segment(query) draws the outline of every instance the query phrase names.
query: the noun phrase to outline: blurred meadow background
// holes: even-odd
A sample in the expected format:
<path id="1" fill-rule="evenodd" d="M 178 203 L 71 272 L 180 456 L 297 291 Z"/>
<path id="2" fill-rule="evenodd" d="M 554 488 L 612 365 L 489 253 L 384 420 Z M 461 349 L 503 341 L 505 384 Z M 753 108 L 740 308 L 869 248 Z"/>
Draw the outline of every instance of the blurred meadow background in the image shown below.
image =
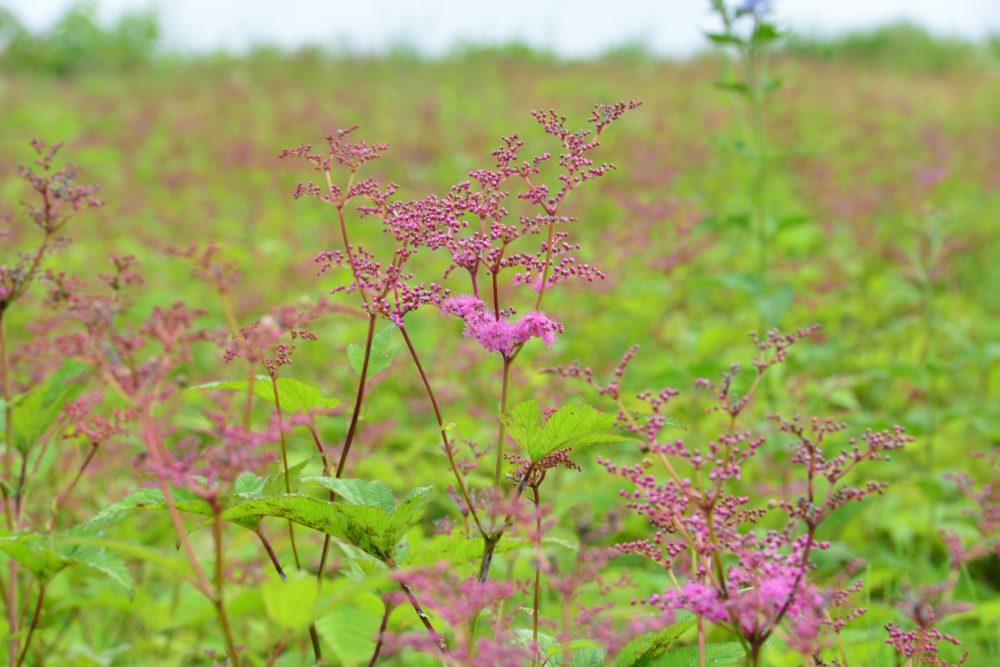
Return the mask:
<path id="1" fill-rule="evenodd" d="M 178 300 L 206 310 L 206 325 L 225 326 L 217 297 L 170 248 L 214 242 L 242 276 L 232 293 L 239 322 L 251 323 L 277 306 L 324 295 L 336 281 L 317 277 L 314 256 L 340 242 L 333 210 L 290 195 L 306 171 L 277 157 L 281 150 L 358 123 L 360 136 L 391 147 L 366 173 L 399 184 L 405 198 L 441 192 L 490 159 L 501 136 L 517 133 L 535 150 L 551 149 L 528 111 L 554 108 L 582 128 L 594 103 L 636 99 L 643 104 L 602 137 L 602 157 L 619 167 L 569 204 L 581 258 L 608 274 L 604 282 L 568 286 L 552 313 L 567 330 L 554 345 L 527 348 L 512 383 L 518 401 L 539 398 L 551 404 L 586 396 L 578 386 L 538 370 L 576 360 L 605 374 L 632 344 L 641 344 L 626 381 L 636 391 L 674 385 L 683 391 L 674 408 L 679 434 L 692 439 L 711 431 L 692 382 L 752 359 L 749 331 L 821 324 L 766 381 L 750 422 L 773 435 L 767 413 L 832 416 L 858 429 L 903 424 L 917 442 L 869 472 L 891 483 L 884 496 L 848 507 L 823 528 L 832 548 L 815 556 L 819 570 L 831 579 L 850 569 L 864 579 L 867 613 L 844 633 L 851 665 L 896 665 L 882 626 L 906 620 L 904 608 L 923 588 L 949 581 L 948 603 L 964 602 L 938 626 L 961 639 L 973 665 L 1000 665 L 1000 565 L 993 551 L 953 568 L 943 530 L 970 544 L 989 538 L 959 475 L 977 488 L 995 479 L 1000 427 L 1000 35 L 960 36 L 912 21 L 814 32 L 783 24 L 784 2 L 774 2 L 774 22 L 784 30 L 758 62 L 769 83 L 756 111 L 729 84 L 743 76 L 739 59 L 703 34 L 716 29 L 706 7 L 694 1 L 697 40 L 673 53 L 632 34 L 589 54 L 514 38 L 493 44 L 458 38 L 448 48 L 424 49 L 419 40 L 392 34 L 372 49 L 345 41 L 288 45 L 260 39 L 225 50 L 170 42 L 155 9 L 104 14 L 96 4 L 59 5 L 45 23 L 27 20 L 24 2 L 0 8 L 0 210 L 16 215 L 26 191 L 13 166 L 32 160 L 28 140 L 66 141 L 65 155 L 81 167 L 81 182 L 100 182 L 106 206 L 76 221 L 73 244 L 54 259 L 57 268 L 94 282 L 112 253 L 136 255 L 148 286 L 134 295 L 136 315 Z M 189 657 L 212 610 L 151 565 L 137 575 L 146 583 L 132 600 L 95 581 L 82 599 L 71 576 L 52 583 L 53 618 L 69 618 L 75 607 L 100 607 L 100 622 L 53 624 L 40 637 L 60 665 L 197 665 Z M 449 481 L 415 375 L 402 358 L 372 380 L 351 475 L 385 481 L 399 491 Z M 494 431 L 498 375 L 452 319 L 423 311 L 407 324 L 431 371 L 459 441 L 486 441 Z M 608 542 L 634 540 L 647 529 L 639 517 L 622 518 L 621 485 L 590 458 L 580 473 L 561 475 L 550 495 L 557 534 L 580 535 L 581 524 L 613 524 Z M 347 313 L 328 316 L 315 325 L 319 341 L 302 345 L 290 374 L 346 399 L 355 388 L 345 349 L 364 340 L 365 320 Z M 137 445 L 124 437 L 93 462 L 101 483 L 88 485 L 69 510 L 81 519 L 141 486 Z M 161 547 L 174 541 L 168 521 L 144 515 L 117 526 L 117 536 Z M 608 566 L 633 578 L 637 589 L 611 592 L 623 602 L 663 585 L 663 573 L 625 555 Z M 763 451 L 749 483 L 769 488 L 793 483 L 783 475 L 786 453 L 777 437 Z M 185 371 L 191 384 L 226 379 L 234 373 L 215 350 L 204 350 Z M 40 300 L 20 310 L 8 328 L 14 342 L 28 341 Z M 348 424 L 344 414 L 321 423 L 326 442 L 342 440 Z M 232 533 L 236 557 L 259 562 L 253 538 Z M 312 456 L 311 444 L 299 438 L 290 445 L 294 461 Z M 361 242 L 377 242 L 378 230 L 354 219 Z M 455 512 L 442 492 L 430 511 L 437 518 Z M 778 646 L 766 664 L 802 664 Z M 261 604 L 247 587 L 244 611 Z M 330 645 L 346 641 L 327 628 Z M 748 154 L 766 159 L 765 174 Z M 601 455 L 627 459 L 606 446 Z"/>

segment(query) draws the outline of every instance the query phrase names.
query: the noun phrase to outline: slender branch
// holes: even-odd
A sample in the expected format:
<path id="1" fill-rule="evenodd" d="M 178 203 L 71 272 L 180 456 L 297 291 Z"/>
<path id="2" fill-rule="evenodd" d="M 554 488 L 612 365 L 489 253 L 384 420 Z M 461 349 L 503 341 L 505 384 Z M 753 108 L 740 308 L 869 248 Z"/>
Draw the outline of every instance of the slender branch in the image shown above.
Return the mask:
<path id="1" fill-rule="evenodd" d="M 286 494 L 291 494 L 290 476 L 288 463 L 286 437 L 284 429 L 283 417 L 278 386 L 277 377 L 272 374 L 271 379 L 272 390 L 275 406 L 275 411 L 278 424 L 280 446 L 285 490 Z M 293 521 L 289 520 L 287 522 L 290 541 L 295 564 L 297 569 L 301 571 L 301 564 L 296 544 L 294 526 Z"/>
<path id="2" fill-rule="evenodd" d="M 254 532 L 260 540 L 276 572 L 282 581 L 287 581 L 287 578 L 279 560 L 272 546 L 263 533 L 261 528 L 259 525 Z"/>
<path id="3" fill-rule="evenodd" d="M 40 582 L 37 599 L 32 617 L 24 644 L 16 663 L 16 667 L 21 667 L 28 653 L 33 636 L 39 624 L 44 599 L 46 591 L 46 586 L 45 582 Z"/>
<path id="4" fill-rule="evenodd" d="M 486 532 L 480 520 L 468 493 L 462 474 L 458 467 L 451 444 L 448 438 L 441 412 L 427 375 L 424 370 L 414 347 L 405 327 L 400 324 L 399 328 L 418 372 L 420 376 L 436 417 L 445 451 L 463 499 L 474 522 L 481 535 L 486 536 Z"/>
<path id="5" fill-rule="evenodd" d="M 52 515 L 55 516 L 56 510 L 62 507 L 79 482 L 84 472 L 93 460 L 100 443 L 91 441 L 90 446 L 90 450 L 80 465 L 80 469 L 76 471 L 76 475 L 59 497 L 56 500 L 55 504 L 52 508 Z"/>
<path id="6" fill-rule="evenodd" d="M 8 646 L 9 660 L 9 664 L 14 664 L 18 654 L 18 608 L 17 610 L 18 572 L 17 561 L 11 558 L 8 564 L 8 576 L 6 601 L 8 622 L 10 637 Z"/>
<path id="7" fill-rule="evenodd" d="M 389 618 L 392 610 L 392 606 L 385 602 L 385 608 L 378 634 L 376 643 L 373 654 L 368 664 L 369 667 L 375 667 L 383 645 L 387 628 Z"/>
<path id="8" fill-rule="evenodd" d="M 706 635 L 704 621 L 704 617 L 700 615 L 697 618 L 698 649 L 699 661 L 699 667 L 706 667 L 707 656 L 706 655 Z"/>
<path id="9" fill-rule="evenodd" d="M 10 503 L 8 485 L 12 479 L 13 427 L 13 407 L 12 402 L 13 394 L 6 327 L 6 309 L 1 309 L 0 314 L 0 373 L 2 373 L 2 397 L 4 401 L 4 415 L 5 419 L 4 440 L 5 445 L 4 456 L 4 482 L 0 487 L 3 495 L 6 520 L 8 530 L 13 530 L 13 513 Z"/>
<path id="10" fill-rule="evenodd" d="M 546 254 L 543 272 L 535 305 L 536 312 L 540 310 L 546 289 L 552 262 L 555 222 L 554 218 L 557 212 L 557 210 L 549 215 L 553 216 L 548 225 L 546 244 Z"/>
<path id="11" fill-rule="evenodd" d="M 369 315 L 369 323 L 362 366 L 354 408 L 343 448 L 336 472 L 336 477 L 341 477 L 355 436 L 360 412 L 364 398 L 365 388 L 377 315 L 373 313 Z"/>
<path id="12" fill-rule="evenodd" d="M 536 532 L 536 545 L 535 572 L 533 598 L 533 622 L 532 626 L 533 638 L 532 648 L 535 662 L 540 657 L 539 644 L 539 621 L 541 565 L 543 556 L 542 545 L 542 522 L 539 489 L 539 484 L 533 484 L 532 488 L 535 506 Z"/>
<path id="13" fill-rule="evenodd" d="M 172 493 L 163 475 L 157 475 L 158 482 L 166 505 L 180 542 L 187 556 L 196 578 L 195 585 L 197 589 L 210 599 L 214 597 L 209 579 L 196 554 L 188 538 L 187 532 Z M 153 424 L 149 406 L 144 406 L 143 425 L 143 434 L 146 445 L 155 466 L 162 469 L 164 462 L 164 455 L 160 451 L 157 435 Z"/>
<path id="14" fill-rule="evenodd" d="M 324 476 L 329 476 L 330 472 L 330 464 L 324 448 L 315 427 L 310 424 L 307 427 L 311 435 L 322 460 Z"/>
<path id="15" fill-rule="evenodd" d="M 434 628 L 429 618 L 422 608 L 415 596 L 411 588 L 404 582 L 400 580 L 399 585 L 406 595 L 411 605 L 419 618 L 431 637 L 436 641 L 439 648 L 443 653 L 447 654 L 447 645 L 444 639 Z"/>
<path id="16" fill-rule="evenodd" d="M 329 533 L 324 533 L 324 539 L 320 561 L 316 574 L 318 583 L 322 584 L 323 579 L 330 548 L 331 540 Z M 322 459 L 324 476 L 330 476 L 331 471 L 329 461 L 326 455 L 325 450 L 317 432 L 313 426 L 309 424 L 308 428 L 311 434 Z M 334 501 L 336 497 L 332 490 L 329 494 L 329 501 Z"/>
<path id="17" fill-rule="evenodd" d="M 288 462 L 286 437 L 284 427 L 277 376 L 272 373 L 271 378 L 272 389 L 278 426 L 285 488 L 286 493 L 291 494 L 290 476 Z M 317 629 L 314 622 L 309 624 L 309 633 L 315 660 L 319 663 L 322 659 L 322 650 Z M 301 571 L 302 567 L 296 543 L 294 525 L 292 521 L 288 519 L 287 523 L 289 538 L 296 570 Z M 274 557 L 273 553 L 269 553 L 275 565 L 279 568 L 278 572 L 282 579 L 286 579 Z M 267 549 L 270 546 L 258 532 Z"/>
<path id="18" fill-rule="evenodd" d="M 502 477 L 502 467 L 506 435 L 506 425 L 503 419 L 501 419 L 498 433 L 498 437 L 496 451 L 495 476 L 495 486 L 499 489 Z M 501 395 L 499 409 L 499 414 L 502 415 L 506 414 L 509 395 L 510 372 L 512 361 L 505 356 L 503 360 L 502 378 Z"/>
<path id="19" fill-rule="evenodd" d="M 220 511 L 213 507 L 213 537 L 215 549 L 215 573 L 213 602 L 216 608 L 227 649 L 233 667 L 240 667 L 240 659 L 235 644 L 228 616 L 225 609 L 224 596 L 224 568 L 222 534 L 222 520 Z"/>
<path id="20" fill-rule="evenodd" d="M 0 313 L 0 370 L 3 374 L 2 393 L 4 401 L 5 424 L 4 479 L 0 487 L 3 497 L 6 522 L 8 530 L 14 531 L 14 515 L 8 487 L 12 480 L 13 430 L 13 410 L 12 399 L 13 395 L 5 315 L 6 307 Z M 10 559 L 8 568 L 9 576 L 5 598 L 7 611 L 8 629 L 10 637 L 8 648 L 9 664 L 14 664 L 18 654 L 17 576 L 17 561 Z"/>
<path id="21" fill-rule="evenodd" d="M 484 537 L 484 551 L 481 560 L 478 580 L 481 585 L 487 580 L 495 549 L 500 540 L 505 532 L 512 524 L 512 510 L 505 518 L 498 530 L 491 534 Z M 522 478 L 511 502 L 512 505 L 517 503 L 527 486 L 528 480 L 531 474 L 530 468 Z"/>
<path id="22" fill-rule="evenodd" d="M 252 426 L 252 414 L 255 377 L 252 364 L 248 363 L 246 397 L 244 413 L 244 429 L 249 433 Z"/>

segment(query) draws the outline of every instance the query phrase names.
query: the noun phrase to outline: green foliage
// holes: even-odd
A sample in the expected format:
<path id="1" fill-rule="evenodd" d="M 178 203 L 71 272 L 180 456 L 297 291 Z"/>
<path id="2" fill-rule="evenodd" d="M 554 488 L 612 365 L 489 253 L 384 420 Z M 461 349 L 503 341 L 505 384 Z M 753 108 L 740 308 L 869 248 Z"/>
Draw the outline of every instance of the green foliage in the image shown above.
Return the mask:
<path id="1" fill-rule="evenodd" d="M 524 109 L 553 107 L 575 116 L 596 100 L 638 96 L 645 105 L 603 148 L 622 171 L 565 209 L 580 221 L 566 227 L 582 256 L 607 272 L 616 291 L 574 289 L 546 303 L 546 312 L 567 328 L 554 347 L 525 347 L 511 387 L 512 406 L 534 396 L 553 406 L 580 400 L 581 388 L 532 371 L 578 359 L 601 373 L 633 342 L 644 344 L 626 379 L 631 389 L 677 386 L 682 394 L 670 404 L 692 442 L 718 435 L 719 415 L 702 413 L 711 396 L 689 388 L 693 377 L 717 378 L 731 361 L 746 360 L 745 336 L 765 319 L 787 326 L 822 322 L 823 338 L 803 346 L 765 383 L 748 421 L 768 434 L 760 464 L 746 469 L 748 496 L 784 482 L 786 442 L 762 417 L 769 411 L 830 416 L 859 427 L 900 422 L 921 438 L 872 475 L 891 482 L 885 496 L 869 505 L 850 505 L 819 537 L 832 545 L 817 556 L 816 580 L 839 583 L 850 562 L 869 562 L 858 603 L 870 612 L 849 625 L 843 638 L 850 664 L 893 664 L 882 626 L 905 621 L 893 603 L 949 575 L 939 530 L 955 530 L 967 546 L 980 534 L 971 503 L 947 478 L 957 472 L 985 482 L 992 474 L 972 452 L 988 451 L 1000 436 L 996 248 L 999 244 L 992 144 L 999 88 L 988 85 L 998 54 L 916 47 L 800 53 L 794 34 L 767 68 L 790 86 L 768 100 L 768 209 L 759 220 L 748 214 L 757 148 L 733 113 L 740 96 L 692 95 L 719 77 L 717 58 L 675 63 L 610 56 L 600 62 L 552 62 L 512 53 L 478 53 L 472 60 L 382 59 L 312 53 L 194 58 L 161 68 L 81 77 L 53 84 L 28 63 L 3 80 L 5 165 L 25 160 L 23 137 L 66 138 L 86 181 L 103 181 L 110 207 L 97 229 L 59 255 L 59 270 L 90 277 L 109 252 L 133 252 L 141 258 L 148 287 L 135 295 L 140 314 L 178 299 L 203 307 L 205 327 L 224 328 L 211 288 L 190 278 L 190 267 L 151 250 L 186 239 L 217 238 L 252 281 L 232 288 L 238 316 L 254 318 L 270 306 L 327 291 L 301 268 L 320 238 L 330 240 L 330 211 L 287 201 L 297 176 L 273 165 L 276 150 L 308 139 L 301 127 L 332 129 L 361 119 L 364 138 L 394 147 L 375 169 L 412 192 L 437 192 L 490 158 L 485 142 L 531 123 Z M 146 481 L 139 441 L 124 437 L 100 451 L 39 548 L 10 547 L 52 579 L 35 645 L 48 664 L 131 666 L 208 664 L 204 649 L 221 651 L 212 604 L 190 585 L 191 571 L 155 488 L 100 509 Z M 286 501 L 282 470 L 241 474 L 225 504 L 244 526 L 262 526 L 289 578 L 296 579 L 285 516 L 297 512 L 296 540 L 305 571 L 316 567 L 324 535 L 305 526 L 337 531 L 320 597 L 311 608 L 330 664 L 367 664 L 382 611 L 376 593 L 399 592 L 380 558 L 388 555 L 402 568 L 444 561 L 460 576 L 476 573 L 482 540 L 432 534 L 431 520 L 458 513 L 441 496 L 409 531 L 389 531 L 394 508 L 381 490 L 327 502 L 327 487 L 297 478 L 320 474 L 311 435 L 298 429 L 288 437 L 293 495 Z M 349 474 L 402 487 L 452 484 L 418 380 L 399 363 L 371 385 Z M 456 449 L 465 460 L 496 437 L 494 369 L 470 372 L 471 356 L 452 321 L 421 311 L 407 327 L 434 383 Z M 308 649 L 307 633 L 275 623 L 258 575 L 275 580 L 255 534 L 228 525 L 226 601 L 250 664 L 263 664 L 278 642 L 289 641 L 277 665 L 297 667 Z M 579 475 L 549 477 L 543 499 L 555 534 L 582 549 L 648 537 L 641 519 L 619 521 L 618 487 L 584 450 Z M 958 573 L 954 601 L 979 601 L 973 610 L 947 617 L 941 630 L 960 636 L 973 664 L 996 664 L 999 579 L 995 559 L 981 558 Z M 357 380 L 335 349 L 364 337 L 364 318 L 329 316 L 316 325 L 320 343 L 296 349 L 295 375 L 330 393 L 352 392 Z M 29 454 L 28 514 L 41 532 L 49 506 L 69 484 L 83 453 L 59 440 L 55 419 Z M 622 616 L 645 612 L 629 599 L 671 586 L 664 572 L 632 555 L 609 562 L 607 580 L 627 574 L 635 587 L 584 588 L 569 610 L 610 602 Z M 139 584 L 130 602 L 106 576 L 62 559 L 82 544 L 127 558 Z M 497 548 L 496 574 L 530 580 L 534 548 L 507 535 Z M 241 373 L 220 364 L 218 350 L 205 345 L 184 367 L 178 386 Z M 16 346 L 36 335 L 22 325 L 50 312 L 26 299 L 7 322 Z M 542 546 L 553 576 L 568 573 L 578 555 L 547 536 Z M 760 221 L 771 246 L 773 277 L 760 281 L 752 235 Z M 191 527 L 212 516 L 209 504 L 179 488 L 174 493 Z M 691 631 L 652 659 L 698 664 Z M 328 452 L 341 444 L 348 420 L 336 416 L 315 421 Z M 260 427 L 273 414 L 269 380 L 255 384 L 254 424 Z M 778 666 L 802 664 L 777 633 L 761 662 Z M 543 578 L 542 628 L 558 627 L 561 601 Z M 169 416 L 181 427 L 203 428 L 198 401 L 190 400 Z M 389 619 L 391 631 L 423 631 L 411 610 L 401 608 Z M 502 610 L 526 629 L 529 592 Z M 25 387 L 42 367 L 21 356 L 13 375 Z M 626 465 L 641 464 L 645 455 L 622 445 L 607 457 Z M 486 487 L 493 462 L 481 460 L 468 477 L 473 488 Z M 211 571 L 210 531 L 189 537 Z M 25 193 L 5 182 L 2 206 L 14 210 Z M 379 664 L 426 664 L 405 652 Z M 531 411 L 533 439 L 545 429 L 540 411 Z M 80 533 L 60 529 L 99 511 Z M 358 243 L 375 240 L 378 231 L 360 224 Z M 190 432 L 180 428 L 164 445 L 176 448 Z M 754 373 L 746 365 L 734 382 L 743 389 Z M 940 181 L 922 180 L 926 168 L 941 169 Z M 117 521 L 141 509 L 155 509 L 138 520 Z M 641 659 L 647 636 L 630 645 Z M 15 68 L 9 50 L 0 67 Z"/>
<path id="2" fill-rule="evenodd" d="M 368 376 L 372 377 L 390 366 L 402 347 L 397 331 L 398 327 L 394 325 L 389 325 L 373 336 L 368 368 Z M 360 375 L 362 370 L 365 349 L 363 345 L 352 343 L 348 348 L 347 353 L 348 359 L 352 369 Z"/>
<path id="3" fill-rule="evenodd" d="M 858 64 L 862 63 L 886 68 L 912 72 L 941 72 L 962 68 L 975 67 L 991 60 L 996 63 L 998 54 L 990 52 L 988 44 L 979 45 L 956 38 L 934 35 L 925 28 L 905 22 L 831 36 L 790 35 L 784 48 L 788 54 L 798 57 L 824 59 Z"/>
<path id="4" fill-rule="evenodd" d="M 118 555 L 103 547 L 91 545 L 60 545 L 58 539 L 47 535 L 26 533 L 22 534 L 11 534 L 6 531 L 0 531 L 0 550 L 18 562 L 38 579 L 46 583 L 67 568 L 78 566 L 106 578 L 130 596 L 134 594 L 134 582 L 124 562 Z"/>
<path id="5" fill-rule="evenodd" d="M 316 477 L 303 480 L 313 482 L 339 495 L 347 504 L 332 505 L 348 519 L 341 533 L 324 531 L 342 538 L 372 555 L 386 562 L 392 559 L 397 545 L 404 534 L 418 523 L 423 514 L 426 504 L 430 499 L 433 487 L 423 487 L 412 490 L 397 502 L 384 484 L 378 481 L 348 480 L 329 477 Z"/>
<path id="6" fill-rule="evenodd" d="M 274 579 L 267 581 L 261 588 L 264 604 L 268 617 L 275 623 L 288 630 L 303 629 L 315 620 L 314 615 L 320 592 L 318 582 L 315 577 L 304 573 L 299 573 L 285 581 Z"/>
<path id="7" fill-rule="evenodd" d="M 509 434 L 521 447 L 533 462 L 537 462 L 549 454 L 560 449 L 572 448 L 577 451 L 590 445 L 634 441 L 633 437 L 623 435 L 615 431 L 616 415 L 601 412 L 586 404 L 573 404 L 562 407 L 544 421 L 540 402 L 532 400 L 517 405 L 501 418 L 506 426 Z"/>
<path id="8" fill-rule="evenodd" d="M 696 624 L 696 620 L 693 615 L 685 613 L 680 615 L 680 619 L 662 629 L 637 636 L 628 642 L 615 657 L 611 667 L 650 667 L 661 663 L 656 662 L 663 656 L 673 651 L 672 646 L 681 636 Z"/>
<path id="9" fill-rule="evenodd" d="M 338 664 L 348 667 L 367 664 L 372 654 L 384 606 L 378 598 L 370 595 L 354 599 L 352 603 L 339 606 L 316 622 L 316 628 L 324 644 L 336 659 Z"/>
<path id="10" fill-rule="evenodd" d="M 105 70 L 127 70 L 149 64 L 156 54 L 159 35 L 159 21 L 154 11 L 127 12 L 113 26 L 103 27 L 97 19 L 96 6 L 93 2 L 81 2 L 72 7 L 48 30 L 34 34 L 21 25 L 10 12 L 0 12 L 0 46 L 5 45 L 0 55 L 0 68 L 67 76 L 86 71 Z"/>
<path id="11" fill-rule="evenodd" d="M 16 449 L 23 453 L 39 442 L 56 421 L 66 404 L 79 396 L 85 388 L 88 367 L 73 360 L 68 360 L 44 383 L 27 393 L 16 396 L 11 401 L 13 444 Z M 4 401 L 0 398 L 0 433 L 6 433 Z"/>
<path id="12" fill-rule="evenodd" d="M 278 398 L 283 412 L 303 414 L 318 410 L 326 410 L 338 407 L 341 403 L 339 399 L 324 397 L 321 389 L 309 383 L 290 378 L 277 378 Z M 189 391 L 226 390 L 247 393 L 248 381 L 244 380 L 224 381 L 207 383 L 188 388 Z M 264 375 L 257 375 L 252 388 L 253 394 L 274 404 L 275 400 L 271 377 Z"/>
<path id="13" fill-rule="evenodd" d="M 708 643 L 705 648 L 706 667 L 728 667 L 745 664 L 746 656 L 744 649 L 739 643 L 733 642 L 725 643 Z M 667 652 L 648 662 L 636 663 L 648 667 L 686 667 L 699 664 L 699 648 L 695 646 L 687 646 Z"/>

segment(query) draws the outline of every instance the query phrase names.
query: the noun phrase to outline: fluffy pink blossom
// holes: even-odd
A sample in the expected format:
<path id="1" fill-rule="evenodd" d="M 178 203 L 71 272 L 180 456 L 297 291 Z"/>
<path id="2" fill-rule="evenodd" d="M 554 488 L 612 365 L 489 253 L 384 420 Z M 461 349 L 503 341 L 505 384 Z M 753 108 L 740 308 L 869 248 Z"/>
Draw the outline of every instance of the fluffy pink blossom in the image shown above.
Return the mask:
<path id="1" fill-rule="evenodd" d="M 555 342 L 556 336 L 564 331 L 562 326 L 541 312 L 532 311 L 515 320 L 502 312 L 499 318 L 487 310 L 483 301 L 471 295 L 459 295 L 448 299 L 441 304 L 442 312 L 462 318 L 466 325 L 465 333 L 468 337 L 476 339 L 487 351 L 500 353 L 509 358 L 521 346 L 533 338 L 539 338 L 545 343 L 550 345 Z"/>

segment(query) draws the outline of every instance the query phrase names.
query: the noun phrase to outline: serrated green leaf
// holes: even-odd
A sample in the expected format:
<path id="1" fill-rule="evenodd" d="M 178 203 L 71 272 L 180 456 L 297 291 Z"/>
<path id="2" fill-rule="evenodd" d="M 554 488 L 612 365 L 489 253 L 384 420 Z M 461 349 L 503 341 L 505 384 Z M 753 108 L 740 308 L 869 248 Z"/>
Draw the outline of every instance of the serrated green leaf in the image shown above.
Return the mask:
<path id="1" fill-rule="evenodd" d="M 84 524 L 90 526 L 105 523 L 116 518 L 121 514 L 136 510 L 162 510 L 167 508 L 162 491 L 154 488 L 143 488 L 126 497 L 107 506 Z M 181 488 L 171 488 L 171 493 L 178 509 L 185 512 L 207 516 L 212 516 L 212 509 L 210 504 L 192 491 Z"/>
<path id="2" fill-rule="evenodd" d="M 390 325 L 373 336 L 367 373 L 369 378 L 386 369 L 391 364 L 402 348 L 396 333 L 398 327 Z M 364 346 L 357 344 L 350 344 L 347 351 L 348 360 L 353 370 L 360 376 L 364 360 Z"/>
<path id="3" fill-rule="evenodd" d="M 705 650 L 705 667 L 730 667 L 744 664 L 746 656 L 742 646 L 736 642 L 706 644 Z M 686 667 L 699 664 L 699 648 L 695 646 L 686 646 L 668 652 L 648 662 L 633 663 L 638 667 Z"/>
<path id="4" fill-rule="evenodd" d="M 390 488 L 382 482 L 377 480 L 370 481 L 366 480 L 329 477 L 311 477 L 302 480 L 315 483 L 331 491 L 349 504 L 381 508 L 388 514 L 393 512 L 396 506 L 395 498 Z"/>
<path id="5" fill-rule="evenodd" d="M 529 401 L 518 405 L 501 417 L 511 437 L 515 440 L 534 462 L 557 450 L 572 447 L 576 449 L 593 444 L 636 441 L 634 437 L 623 435 L 614 431 L 616 415 L 601 412 L 585 404 L 571 404 L 557 410 L 543 424 L 540 404 L 536 401 Z"/>
<path id="6" fill-rule="evenodd" d="M 11 426 L 14 447 L 23 453 L 41 439 L 58 418 L 65 405 L 78 397 L 85 387 L 84 381 L 88 370 L 87 366 L 73 360 L 67 360 L 43 384 L 28 392 L 15 397 L 11 402 Z M 0 400 L 0 433 L 6 433 L 6 403 Z"/>
<path id="7" fill-rule="evenodd" d="M 292 494 L 246 500 L 227 508 L 221 514 L 223 519 L 236 522 L 268 516 L 282 518 L 347 541 L 370 554 L 384 561 L 391 559 L 397 543 L 411 526 L 397 520 L 380 508 L 348 504 L 341 502 L 332 503 L 308 496 Z"/>
<path id="8" fill-rule="evenodd" d="M 62 571 L 74 565 L 78 565 L 102 575 L 121 588 L 131 597 L 134 593 L 134 583 L 125 563 L 118 555 L 102 547 L 93 545 L 76 545 L 59 547 L 57 542 L 50 536 L 35 534 L 22 534 L 12 535 L 4 531 L 0 536 L 0 548 L 41 581 L 48 581 Z"/>
<path id="9" fill-rule="evenodd" d="M 578 648 L 573 649 L 570 659 L 570 667 L 601 667 L 606 664 L 607 654 L 605 649 L 599 646 L 583 646 Z M 550 663 L 555 666 L 561 665 L 566 661 L 555 655 Z"/>
<path id="10" fill-rule="evenodd" d="M 325 410 L 339 407 L 341 400 L 324 396 L 321 389 L 309 383 L 290 378 L 277 379 L 278 397 L 283 412 L 293 414 L 303 414 L 316 410 Z M 190 387 L 185 391 L 224 390 L 246 392 L 248 384 L 246 380 L 212 382 Z M 265 375 L 257 375 L 252 390 L 254 395 L 274 404 L 274 391 L 270 377 Z"/>
<path id="11" fill-rule="evenodd" d="M 385 560 L 393 555 L 396 546 L 405 533 L 418 523 L 431 496 L 434 487 L 420 487 L 412 490 L 397 502 L 389 488 L 381 482 L 327 477 L 313 477 L 303 480 L 313 482 L 335 493 L 347 503 L 345 512 L 357 524 L 353 527 L 363 532 L 355 533 L 351 543 Z M 364 538 L 365 534 L 374 537 Z"/>
<path id="12" fill-rule="evenodd" d="M 232 491 L 234 495 L 241 496 L 257 496 L 264 494 L 266 481 L 262 478 L 254 473 L 250 472 L 243 472 L 238 476 L 234 482 Z"/>
<path id="13" fill-rule="evenodd" d="M 636 667 L 653 664 L 651 661 L 657 659 L 668 651 L 671 645 L 689 629 L 696 624 L 696 619 L 693 615 L 686 612 L 678 614 L 681 618 L 672 624 L 658 630 L 640 635 L 631 640 L 617 653 L 611 667 Z"/>
<path id="14" fill-rule="evenodd" d="M 266 478 L 263 490 L 260 495 L 279 495 L 286 492 L 285 477 L 283 466 L 279 460 L 274 469 Z M 297 484 L 300 480 L 301 473 L 309 464 L 311 460 L 307 459 L 289 467 L 288 474 L 292 491 L 296 490 Z"/>
<path id="15" fill-rule="evenodd" d="M 73 548 L 71 552 L 65 555 L 70 564 L 75 564 L 102 575 L 132 597 L 135 592 L 134 581 L 124 560 L 117 554 L 103 547 L 91 546 L 78 546 Z"/>
<path id="16" fill-rule="evenodd" d="M 0 536 L 0 549 L 6 553 L 23 567 L 40 580 L 46 581 L 50 579 L 67 566 L 66 560 L 56 551 L 46 545 L 43 536 L 34 534 L 18 534 L 12 535 L 4 531 Z"/>

